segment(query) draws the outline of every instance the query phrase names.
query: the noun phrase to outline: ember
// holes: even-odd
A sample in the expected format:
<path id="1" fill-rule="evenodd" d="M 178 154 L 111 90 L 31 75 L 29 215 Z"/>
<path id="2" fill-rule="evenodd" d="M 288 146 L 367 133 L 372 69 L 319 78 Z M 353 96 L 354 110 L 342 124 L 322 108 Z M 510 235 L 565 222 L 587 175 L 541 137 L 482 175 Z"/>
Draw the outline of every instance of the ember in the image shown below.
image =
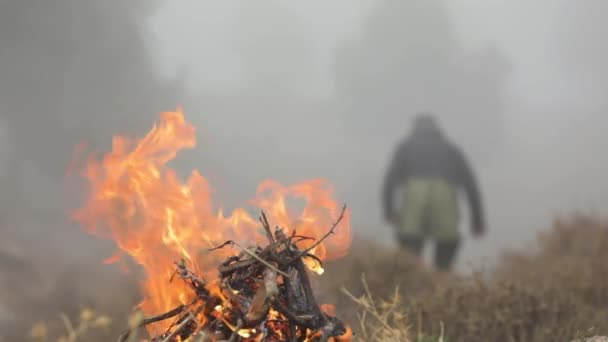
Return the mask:
<path id="1" fill-rule="evenodd" d="M 128 255 L 142 267 L 145 273 L 142 289 L 144 298 L 139 307 L 148 317 L 139 326 L 146 326 L 152 342 L 195 341 L 349 341 L 351 332 L 327 309 L 316 302 L 308 271 L 323 274 L 322 261 L 343 256 L 350 246 L 349 213 L 345 207 L 340 208 L 332 198 L 332 188 L 321 179 L 284 187 L 273 181 L 265 181 L 260 185 L 257 196 L 248 202 L 262 211 L 261 219 L 255 220 L 243 209 L 236 209 L 229 217 L 212 205 L 210 188 L 205 178 L 195 171 L 186 183 L 181 183 L 175 172 L 165 165 L 183 148 L 194 148 L 196 141 L 194 127 L 185 121 L 182 112 L 162 113 L 160 122 L 143 138 L 137 141 L 115 136 L 112 151 L 99 160 L 89 157 L 82 173 L 92 190 L 83 206 L 72 216 L 91 233 L 113 239 L 120 250 L 107 263 L 122 262 L 122 255 Z M 287 197 L 306 200 L 305 207 L 299 214 L 287 209 Z M 132 332 L 128 331 L 121 337 L 124 341 Z M 268 221 L 277 225 L 273 232 Z"/>

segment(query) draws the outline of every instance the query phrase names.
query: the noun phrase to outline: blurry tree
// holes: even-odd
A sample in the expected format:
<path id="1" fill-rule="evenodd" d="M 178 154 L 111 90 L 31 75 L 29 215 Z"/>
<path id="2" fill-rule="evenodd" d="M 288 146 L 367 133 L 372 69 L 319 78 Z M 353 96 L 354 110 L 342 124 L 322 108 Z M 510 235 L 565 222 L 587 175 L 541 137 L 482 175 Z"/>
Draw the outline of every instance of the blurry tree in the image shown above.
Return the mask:
<path id="1" fill-rule="evenodd" d="M 131 132 L 149 127 L 159 111 L 176 106 L 178 83 L 161 81 L 154 73 L 152 56 L 147 51 L 147 38 L 142 30 L 145 21 L 155 8 L 156 1 L 86 1 L 2 0 L 0 4 L 0 118 L 2 147 L 0 183 L 3 189 L 0 205 L 3 220 L 17 215 L 16 209 L 22 210 L 40 197 L 55 198 L 59 195 L 54 188 L 63 175 L 72 156 L 75 145 L 84 141 L 107 148 L 113 134 Z"/>
<path id="2" fill-rule="evenodd" d="M 409 128 L 409 119 L 418 111 L 431 111 L 436 113 L 452 135 L 471 153 L 478 163 L 487 162 L 500 144 L 503 132 L 504 94 L 509 68 L 506 60 L 502 53 L 490 45 L 480 51 L 468 51 L 460 41 L 450 21 L 445 2 L 440 0 L 415 0 L 409 1 L 386 0 L 379 1 L 360 32 L 338 50 L 335 62 L 336 92 L 346 104 L 344 115 L 345 124 L 355 131 L 362 146 L 368 146 L 368 153 L 379 153 L 373 149 L 390 141 L 394 144 Z"/>

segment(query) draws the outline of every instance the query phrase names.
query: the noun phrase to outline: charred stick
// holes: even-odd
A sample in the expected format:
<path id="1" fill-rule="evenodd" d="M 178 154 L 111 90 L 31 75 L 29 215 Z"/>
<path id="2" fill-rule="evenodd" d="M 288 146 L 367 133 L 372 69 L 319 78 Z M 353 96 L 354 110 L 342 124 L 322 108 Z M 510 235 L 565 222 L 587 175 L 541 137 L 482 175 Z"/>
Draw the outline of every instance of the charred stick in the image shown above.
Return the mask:
<path id="1" fill-rule="evenodd" d="M 183 315 L 173 322 L 162 336 L 169 336 L 174 335 L 174 337 L 178 337 L 183 340 L 189 337 L 201 327 L 196 317 L 201 311 L 205 310 L 207 306 L 205 301 L 203 304 L 198 306 L 194 311 L 189 310 Z M 195 299 L 188 307 L 192 305 L 198 299 Z M 164 338 L 163 342 L 170 341 L 165 339 Z"/>
<path id="2" fill-rule="evenodd" d="M 299 316 L 294 313 L 290 310 L 277 298 L 273 301 L 273 305 L 277 311 L 289 319 L 289 321 L 306 328 L 314 328 L 311 323 L 313 316 Z"/>
<path id="3" fill-rule="evenodd" d="M 277 227 L 276 226 L 274 237 L 275 235 L 275 239 L 283 243 L 289 242 L 289 238 L 281 228 Z"/>
<path id="4" fill-rule="evenodd" d="M 157 322 L 171 318 L 176 316 L 181 313 L 186 309 L 186 305 L 181 305 L 161 315 L 153 316 L 148 318 L 144 318 L 144 320 L 140 323 L 140 327 L 141 327 Z"/>
<path id="5" fill-rule="evenodd" d="M 316 262 L 322 267 L 323 267 L 323 261 L 315 255 L 310 253 L 308 253 L 303 257 L 308 257 L 312 259 Z"/>
<path id="6" fill-rule="evenodd" d="M 171 333 L 161 342 L 168 342 L 172 341 L 172 339 L 182 332 L 188 325 L 194 321 L 194 317 L 195 316 L 190 313 L 189 314 Z"/>
<path id="7" fill-rule="evenodd" d="M 261 217 L 259 218 L 262 224 L 265 231 L 270 244 L 273 244 L 275 241 L 274 237 L 271 231 L 270 226 L 268 222 L 267 218 L 263 210 L 261 213 Z"/>
<path id="8" fill-rule="evenodd" d="M 273 300 L 278 294 L 277 273 L 268 268 L 264 272 L 263 286 L 259 287 L 252 301 L 250 308 L 245 316 L 245 320 L 249 326 L 253 326 L 257 324 L 267 316 Z"/>
<path id="9" fill-rule="evenodd" d="M 285 280 L 287 292 L 287 301 L 294 310 L 298 313 L 304 312 L 308 311 L 308 306 L 307 302 L 306 295 L 303 291 L 301 284 L 302 282 L 299 271 L 294 267 L 289 267 L 290 279 Z"/>
<path id="10" fill-rule="evenodd" d="M 265 286 L 260 286 L 257 290 L 254 296 L 247 312 L 244 316 L 247 325 L 252 326 L 256 325 L 264 319 L 270 309 L 269 300 L 267 295 L 267 291 Z"/>
<path id="11" fill-rule="evenodd" d="M 289 338 L 289 342 L 297 342 L 296 325 L 290 319 L 289 324 L 290 322 L 289 327 L 290 333 Z"/>
<path id="12" fill-rule="evenodd" d="M 140 328 L 148 325 L 154 323 L 174 317 L 180 314 L 186 309 L 186 305 L 181 305 L 163 314 L 158 315 L 143 319 L 135 328 Z M 123 332 L 119 338 L 117 342 L 125 342 L 130 336 L 134 329 L 130 328 Z"/>
<path id="13" fill-rule="evenodd" d="M 345 328 L 340 321 L 324 314 L 316 301 L 305 262 L 312 261 L 322 265 L 322 261 L 311 252 L 331 235 L 346 215 L 346 207 L 343 207 L 339 216 L 327 233 L 307 248 L 301 250 L 296 246 L 300 242 L 313 239 L 297 234 L 294 229 L 290 234 L 278 227 L 272 234 L 268 220 L 263 210 L 259 219 L 270 243 L 264 247 L 244 248 L 234 241 L 230 240 L 217 247 L 208 250 L 212 251 L 223 248 L 229 245 L 241 249 L 239 254 L 228 258 L 219 265 L 221 297 L 212 296 L 208 290 L 206 281 L 187 268 L 185 261 L 178 262 L 174 275 L 178 275 L 198 294 L 191 303 L 180 306 L 164 314 L 144 319 L 138 327 L 178 316 L 163 334 L 154 338 L 155 342 L 173 342 L 193 337 L 198 340 L 220 340 L 224 342 L 237 342 L 243 340 L 241 334 L 265 320 L 271 337 L 279 333 L 285 334 L 288 342 L 300 342 L 307 339 L 309 329 L 314 334 L 314 338 L 326 342 L 334 336 L 339 336 Z M 217 305 L 222 305 L 224 317 L 220 319 L 213 312 Z M 136 330 L 132 328 L 121 336 L 118 342 L 124 342 Z M 274 320 L 269 315 L 270 309 L 276 309 L 281 316 L 279 320 Z M 200 323 L 198 319 L 199 315 L 206 317 Z M 274 325 L 271 321 L 282 322 Z"/>
<path id="14" fill-rule="evenodd" d="M 328 322 L 321 330 L 321 334 L 319 337 L 318 342 L 328 342 L 330 337 L 333 337 L 338 335 L 335 331 L 336 328 L 333 322 Z"/>
<path id="15" fill-rule="evenodd" d="M 227 279 L 223 279 L 221 284 L 223 291 L 222 290 L 223 294 L 233 303 L 235 303 L 239 306 L 239 310 L 240 309 L 247 306 L 248 304 L 248 299 L 242 297 L 236 294 L 235 294 L 234 290 L 229 283 Z"/>
<path id="16" fill-rule="evenodd" d="M 218 267 L 219 272 L 223 275 L 231 273 L 250 266 L 256 263 L 256 259 L 247 259 L 245 260 L 237 261 L 237 262 L 230 264 L 226 265 L 222 265 Z"/>
<path id="17" fill-rule="evenodd" d="M 241 259 L 237 256 L 229 256 L 225 261 L 220 264 L 220 266 L 226 266 L 232 263 L 233 262 L 238 261 Z"/>
<path id="18" fill-rule="evenodd" d="M 301 252 L 299 254 L 296 258 L 300 258 L 308 253 L 319 245 L 326 239 L 331 235 L 333 234 L 336 228 L 342 220 L 344 217 L 346 210 L 346 205 L 344 205 L 338 218 L 334 223 L 328 232 L 320 239 L 312 245 Z"/>
<path id="19" fill-rule="evenodd" d="M 243 322 L 240 318 L 237 323 L 237 325 L 230 338 L 227 342 L 237 342 L 239 337 L 239 329 L 240 331 L 243 327 Z"/>
<path id="20" fill-rule="evenodd" d="M 189 329 L 189 332 L 185 333 L 183 331 L 180 336 L 181 340 L 185 340 L 187 339 L 195 333 L 201 331 L 202 327 L 200 323 L 197 318 L 198 315 L 202 312 L 206 310 L 206 305 L 200 305 L 194 311 L 190 311 L 188 312 L 189 316 L 192 320 L 191 324 L 190 324 L 184 329 L 183 330 Z"/>
<path id="21" fill-rule="evenodd" d="M 300 283 L 303 289 L 306 299 L 308 307 L 307 306 L 308 312 L 312 312 L 317 317 L 321 315 L 321 311 L 315 299 L 314 293 L 311 286 L 307 271 L 303 262 L 301 258 L 295 261 L 295 267 L 298 272 L 301 281 Z"/>
<path id="22" fill-rule="evenodd" d="M 248 250 L 248 249 L 244 248 L 234 241 L 230 240 L 217 247 L 210 249 L 210 251 L 220 249 L 228 245 L 233 245 L 239 247 L 242 251 L 255 259 L 266 266 L 267 267 L 286 277 L 288 277 L 289 276 L 285 273 L 279 270 L 265 260 L 260 257 L 255 253 Z"/>
<path id="23" fill-rule="evenodd" d="M 324 330 L 329 332 L 328 333 L 333 337 L 342 336 L 347 333 L 347 329 L 345 325 L 335 317 L 328 317 L 328 322 L 324 328 Z"/>
<path id="24" fill-rule="evenodd" d="M 132 333 L 133 332 L 132 329 L 127 329 L 129 330 L 125 330 L 120 336 L 119 335 L 118 342 L 126 342 Z"/>
<path id="25" fill-rule="evenodd" d="M 186 282 L 189 286 L 193 288 L 198 297 L 205 298 L 209 296 L 209 292 L 206 288 L 206 282 L 195 274 L 191 270 L 186 267 L 186 262 L 183 258 L 179 263 L 177 262 L 175 263 L 177 267 L 175 271 L 172 275 L 169 281 L 171 282 L 176 274 L 179 274 L 180 278 Z"/>
<path id="26" fill-rule="evenodd" d="M 231 265 L 240 261 L 240 257 L 236 256 L 230 256 L 223 262 L 217 267 L 221 274 L 223 272 L 221 271 L 230 265 Z"/>
<path id="27" fill-rule="evenodd" d="M 296 243 L 309 240 L 316 240 L 315 238 L 303 236 L 297 235 L 296 235 L 292 237 L 292 241 L 295 243 Z"/>

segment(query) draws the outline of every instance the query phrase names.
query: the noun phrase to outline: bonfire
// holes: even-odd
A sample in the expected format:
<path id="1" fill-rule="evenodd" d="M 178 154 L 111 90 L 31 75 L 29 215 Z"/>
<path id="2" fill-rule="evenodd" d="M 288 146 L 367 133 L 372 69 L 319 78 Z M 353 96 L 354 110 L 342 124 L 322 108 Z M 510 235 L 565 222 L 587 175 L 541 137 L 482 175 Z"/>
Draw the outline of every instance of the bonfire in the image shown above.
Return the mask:
<path id="1" fill-rule="evenodd" d="M 186 182 L 181 182 L 176 172 L 166 165 L 182 149 L 196 146 L 196 129 L 185 120 L 182 111 L 162 113 L 160 120 L 146 136 L 138 140 L 115 136 L 111 151 L 101 158 L 89 157 L 80 168 L 91 190 L 83 206 L 73 213 L 73 218 L 91 233 L 112 239 L 118 247 L 117 253 L 105 262 L 126 264 L 123 256 L 128 256 L 144 270 L 145 276 L 141 284 L 143 300 L 137 307 L 146 315 L 137 325 L 147 329 L 150 342 L 196 341 L 349 341 L 351 330 L 333 314 L 334 309 L 328 305 L 319 305 L 314 296 L 312 274 L 323 274 L 323 261 L 345 256 L 350 245 L 349 211 L 334 200 L 331 185 L 319 179 L 288 186 L 272 181 L 261 182 L 255 197 L 247 202 L 263 214 L 256 220 L 244 209 L 236 209 L 228 216 L 211 201 L 212 190 L 206 179 L 195 170 Z M 304 201 L 304 209 L 299 211 L 290 210 L 288 204 L 295 199 Z M 133 336 L 133 326 L 120 336 L 119 341 L 126 341 Z"/>

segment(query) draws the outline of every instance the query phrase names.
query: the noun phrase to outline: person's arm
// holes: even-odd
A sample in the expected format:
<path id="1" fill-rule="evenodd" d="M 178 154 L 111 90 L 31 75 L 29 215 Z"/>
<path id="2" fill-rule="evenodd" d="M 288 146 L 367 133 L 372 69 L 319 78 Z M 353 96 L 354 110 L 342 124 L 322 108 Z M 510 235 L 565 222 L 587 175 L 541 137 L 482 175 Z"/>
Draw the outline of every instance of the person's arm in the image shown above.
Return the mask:
<path id="1" fill-rule="evenodd" d="M 469 204 L 471 221 L 471 228 L 474 234 L 479 235 L 483 234 L 485 231 L 484 210 L 480 193 L 476 176 L 471 167 L 470 163 L 464 155 L 459 149 L 455 148 L 456 160 L 458 172 L 461 184 L 463 187 Z"/>
<path id="2" fill-rule="evenodd" d="M 401 144 L 394 154 L 387 170 L 384 181 L 382 195 L 384 216 L 385 220 L 392 223 L 395 217 L 394 198 L 396 189 L 400 184 L 405 175 L 407 166 L 406 163 L 406 146 Z"/>

